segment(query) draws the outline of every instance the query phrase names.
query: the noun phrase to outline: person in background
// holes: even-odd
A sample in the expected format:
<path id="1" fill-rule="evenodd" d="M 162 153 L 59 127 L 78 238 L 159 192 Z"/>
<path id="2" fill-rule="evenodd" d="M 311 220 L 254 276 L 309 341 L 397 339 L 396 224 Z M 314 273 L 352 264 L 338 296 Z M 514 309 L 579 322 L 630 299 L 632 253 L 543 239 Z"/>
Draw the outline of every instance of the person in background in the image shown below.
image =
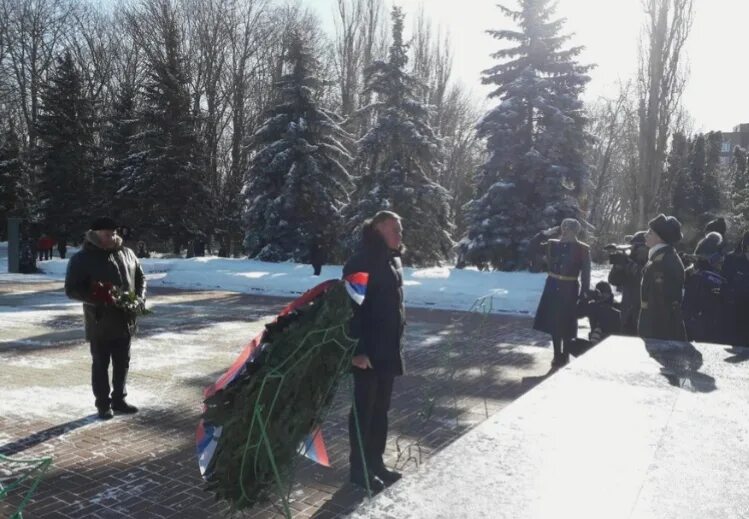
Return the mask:
<path id="1" fill-rule="evenodd" d="M 548 238 L 561 231 L 561 239 L 549 239 L 546 243 L 546 261 L 549 270 L 542 296 L 540 300 L 533 325 L 534 329 L 550 334 L 552 338 L 554 353 L 552 367 L 561 367 L 569 361 L 570 341 L 577 337 L 578 330 L 577 313 L 578 300 L 590 290 L 591 259 L 589 246 L 577 240 L 578 235 L 581 230 L 581 225 L 576 219 L 564 219 L 560 227 L 549 229 L 543 232 Z"/>
<path id="2" fill-rule="evenodd" d="M 327 261 L 327 253 L 321 236 L 317 235 L 311 241 L 309 257 L 311 265 L 313 266 L 315 276 L 320 276 L 322 268 Z"/>
<path id="3" fill-rule="evenodd" d="M 718 233 L 721 237 L 723 245 L 720 247 L 723 251 L 727 245 L 726 239 L 727 225 L 726 221 L 723 217 L 719 217 L 713 220 L 712 220 L 706 224 L 704 231 L 705 236 L 712 232 Z"/>
<path id="4" fill-rule="evenodd" d="M 621 317 L 619 309 L 614 301 L 614 296 L 611 285 L 604 281 L 596 283 L 595 290 L 590 293 L 589 297 L 584 300 L 581 306 L 581 316 L 588 318 L 590 325 L 590 332 L 589 339 L 592 345 L 597 344 L 611 335 L 619 334 L 621 331 Z"/>
<path id="5" fill-rule="evenodd" d="M 646 231 L 639 231 L 629 239 L 630 249 L 629 254 L 622 257 L 622 261 L 618 262 L 613 265 L 608 277 L 609 283 L 617 288 L 622 294 L 620 311 L 621 319 L 621 328 L 620 333 L 630 336 L 636 336 L 640 309 L 640 291 L 642 276 L 642 270 L 648 259 L 648 248 L 646 244 Z"/>
<path id="6" fill-rule="evenodd" d="M 645 338 L 686 341 L 687 337 L 682 312 L 682 298 L 684 282 L 684 266 L 676 251 L 675 246 L 682 239 L 681 224 L 676 218 L 661 214 L 649 222 L 649 229 L 646 235 L 646 244 L 649 248 L 648 261 L 643 270 L 641 290 L 640 315 L 638 325 L 638 336 Z"/>
<path id="7" fill-rule="evenodd" d="M 136 254 L 137 258 L 142 259 L 150 258 L 150 253 L 147 248 L 145 242 L 141 240 L 141 241 L 138 242 Z"/>
<path id="8" fill-rule="evenodd" d="M 696 259 L 693 265 L 686 270 L 683 306 L 683 312 L 688 339 L 700 342 L 722 343 L 725 339 L 726 328 L 724 322 L 724 313 L 726 309 L 724 303 L 726 280 L 720 273 L 723 262 L 723 237 L 717 232 L 710 232 L 698 244 L 694 252 Z"/>
<path id="9" fill-rule="evenodd" d="M 725 299 L 726 303 L 726 334 L 725 339 L 728 344 L 736 346 L 744 346 L 749 347 L 749 231 L 746 231 L 734 251 L 726 256 L 721 272 L 726 281 Z"/>
<path id="10" fill-rule="evenodd" d="M 61 259 L 65 259 L 65 258 L 67 251 L 67 238 L 63 235 L 58 241 L 57 246 L 59 255 Z"/>

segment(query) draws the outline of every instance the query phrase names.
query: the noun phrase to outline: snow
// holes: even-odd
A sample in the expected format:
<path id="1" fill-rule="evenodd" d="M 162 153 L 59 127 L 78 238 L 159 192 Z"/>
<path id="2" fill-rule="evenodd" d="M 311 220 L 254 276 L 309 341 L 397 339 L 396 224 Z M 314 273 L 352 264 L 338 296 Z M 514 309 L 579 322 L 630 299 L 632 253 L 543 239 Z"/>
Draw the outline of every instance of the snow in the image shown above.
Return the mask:
<path id="1" fill-rule="evenodd" d="M 141 259 L 150 286 L 167 287 L 197 290 L 223 290 L 251 294 L 294 298 L 327 279 L 340 278 L 343 268 L 337 265 L 325 266 L 320 277 L 312 276 L 312 266 L 290 263 L 273 263 L 244 259 L 229 259 L 209 256 L 189 259 Z M 404 284 L 406 303 L 409 307 L 467 311 L 480 299 L 487 298 L 494 313 L 505 313 L 533 315 L 543 290 L 545 275 L 525 272 L 483 272 L 473 269 L 458 269 L 451 267 L 433 267 L 429 268 L 405 268 Z M 7 274 L 6 244 L 0 242 L 0 262 L 5 274 L 0 273 L 0 281 L 9 280 L 39 282 L 64 279 L 68 261 L 57 258 L 38 263 L 45 275 L 27 275 Z M 606 278 L 607 270 L 606 266 L 598 266 L 594 268 L 591 285 Z"/>

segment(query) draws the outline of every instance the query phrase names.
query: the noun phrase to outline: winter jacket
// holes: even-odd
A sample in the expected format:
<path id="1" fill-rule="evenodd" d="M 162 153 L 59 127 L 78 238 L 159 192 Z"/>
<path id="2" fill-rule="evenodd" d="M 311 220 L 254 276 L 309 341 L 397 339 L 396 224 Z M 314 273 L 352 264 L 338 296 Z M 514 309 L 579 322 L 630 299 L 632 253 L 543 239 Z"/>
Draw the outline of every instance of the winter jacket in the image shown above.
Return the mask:
<path id="1" fill-rule="evenodd" d="M 127 291 L 134 291 L 137 297 L 144 301 L 146 292 L 146 280 L 138 260 L 132 250 L 122 246 L 122 240 L 118 237 L 118 244 L 115 249 L 105 250 L 99 246 L 97 236 L 92 230 L 86 234 L 82 250 L 70 258 L 65 279 L 65 290 L 68 297 L 83 302 L 86 339 L 93 342 L 100 341 L 107 341 L 133 335 L 137 328 L 136 317 L 128 314 L 112 305 L 106 305 L 93 299 L 93 287 L 97 282 L 108 283 Z"/>
<path id="2" fill-rule="evenodd" d="M 640 313 L 638 325 L 638 336 L 645 338 L 686 341 L 687 337 L 682 312 L 682 295 L 684 283 L 684 266 L 673 246 L 668 245 L 658 250 L 650 259 L 643 269 L 641 290 Z"/>
<path id="3" fill-rule="evenodd" d="M 724 301 L 726 281 L 721 275 L 710 270 L 693 267 L 686 271 L 683 307 L 683 312 L 688 339 L 694 341 L 716 343 L 724 343 L 726 339 L 726 328 L 724 323 L 725 309 Z"/>
<path id="4" fill-rule="evenodd" d="M 350 334 L 359 341 L 354 355 L 364 354 L 368 356 L 374 369 L 382 374 L 401 375 L 405 372 L 401 348 L 401 341 L 405 324 L 405 309 L 403 295 L 403 269 L 399 252 L 391 251 L 377 231 L 365 227 L 360 250 L 345 263 L 343 276 L 358 272 L 365 272 L 369 274 L 366 296 L 362 305 L 354 307 L 354 315 L 350 324 Z"/>
<path id="5" fill-rule="evenodd" d="M 726 280 L 726 292 L 725 296 L 726 306 L 726 342 L 732 345 L 749 346 L 749 298 L 749 262 L 742 250 L 726 256 L 721 273 Z"/>
<path id="6" fill-rule="evenodd" d="M 642 265 L 634 260 L 630 258 L 626 263 L 613 265 L 608 277 L 609 284 L 617 287 L 622 292 L 621 307 L 621 332 L 626 335 L 631 335 L 633 336 L 637 334 L 637 326 L 640 310 L 640 291 L 642 276 Z"/>

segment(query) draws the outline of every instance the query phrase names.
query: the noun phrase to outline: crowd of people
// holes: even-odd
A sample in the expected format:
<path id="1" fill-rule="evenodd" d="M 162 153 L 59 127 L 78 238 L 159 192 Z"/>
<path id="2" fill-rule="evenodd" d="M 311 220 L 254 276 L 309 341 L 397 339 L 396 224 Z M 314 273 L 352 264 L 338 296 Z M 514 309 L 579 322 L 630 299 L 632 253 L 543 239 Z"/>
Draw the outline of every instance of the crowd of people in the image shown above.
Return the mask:
<path id="1" fill-rule="evenodd" d="M 649 228 L 626 238 L 626 246 L 606 246 L 612 266 L 607 282 L 599 282 L 594 290 L 590 289 L 590 247 L 577 239 L 582 227 L 577 220 L 567 219 L 558 227 L 543 231 L 530 240 L 534 250 L 541 248 L 548 275 L 533 327 L 551 335 L 554 346 L 553 367 L 568 363 L 570 352 L 575 353 L 597 343 L 609 335 L 617 334 L 656 339 L 707 342 L 749 347 L 749 321 L 745 318 L 749 303 L 749 231 L 732 250 L 726 242 L 726 221 L 721 218 L 709 222 L 693 253 L 678 253 L 676 247 L 683 238 L 680 222 L 676 218 L 661 214 L 649 222 Z M 591 330 L 588 340 L 578 338 L 577 320 L 581 317 L 589 317 Z M 612 286 L 621 292 L 621 303 L 615 302 Z M 540 262 L 536 253 L 534 261 Z"/>

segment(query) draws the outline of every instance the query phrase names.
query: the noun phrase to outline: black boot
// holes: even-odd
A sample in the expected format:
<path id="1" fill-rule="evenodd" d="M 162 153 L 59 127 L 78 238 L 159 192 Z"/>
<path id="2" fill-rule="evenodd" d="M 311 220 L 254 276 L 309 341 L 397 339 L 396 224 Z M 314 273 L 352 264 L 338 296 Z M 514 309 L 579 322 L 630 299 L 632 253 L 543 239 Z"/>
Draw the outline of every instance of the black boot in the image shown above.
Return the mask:
<path id="1" fill-rule="evenodd" d="M 133 414 L 138 412 L 138 408 L 129 404 L 123 399 L 118 401 L 113 401 L 112 406 L 112 410 L 118 413 L 127 414 Z"/>
<path id="2" fill-rule="evenodd" d="M 108 420 L 114 417 L 111 408 L 108 406 L 105 407 L 103 406 L 100 407 L 97 407 L 98 413 L 97 413 L 99 418 L 103 420 Z"/>
<path id="3" fill-rule="evenodd" d="M 384 465 L 377 467 L 373 468 L 372 473 L 379 479 L 387 486 L 391 485 L 397 481 L 402 478 L 402 474 L 396 471 L 392 471 L 387 469 Z"/>
<path id="4" fill-rule="evenodd" d="M 352 467 L 350 477 L 350 482 L 362 488 L 366 489 L 368 488 L 373 494 L 381 491 L 384 489 L 384 485 L 382 481 L 369 472 L 365 473 L 365 471 L 360 469 L 356 469 Z"/>

